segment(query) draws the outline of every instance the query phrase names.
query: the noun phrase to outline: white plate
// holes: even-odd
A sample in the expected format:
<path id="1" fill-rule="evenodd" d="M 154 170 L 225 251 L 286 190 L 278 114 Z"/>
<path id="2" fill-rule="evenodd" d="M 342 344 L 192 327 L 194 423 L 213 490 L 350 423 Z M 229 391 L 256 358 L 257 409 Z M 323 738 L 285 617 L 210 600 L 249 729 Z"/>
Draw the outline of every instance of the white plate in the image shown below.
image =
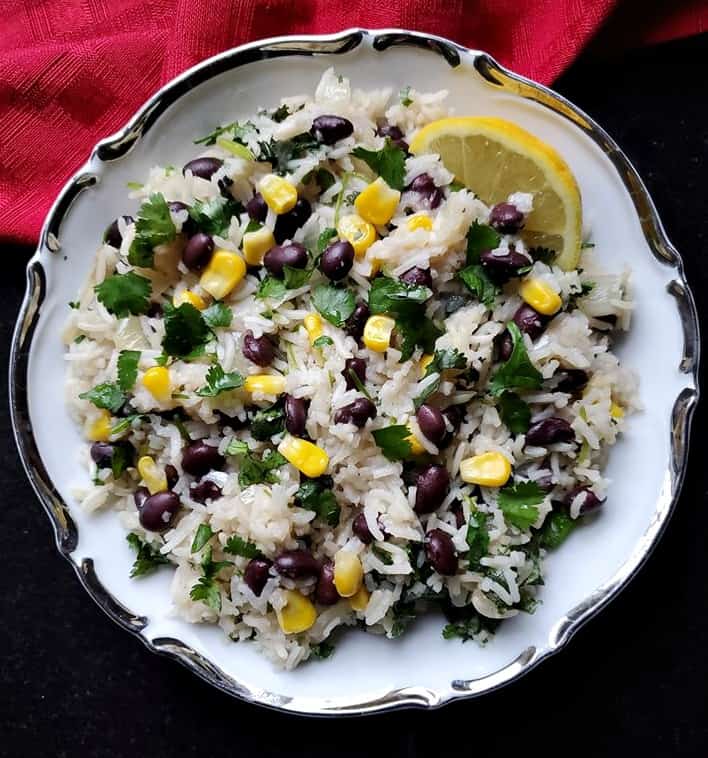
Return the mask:
<path id="1" fill-rule="evenodd" d="M 697 400 L 698 323 L 678 254 L 668 242 L 642 182 L 621 151 L 593 121 L 557 95 L 503 69 L 486 54 L 469 51 L 448 41 L 407 32 L 350 30 L 337 35 L 266 40 L 226 52 L 195 67 L 158 92 L 121 132 L 98 144 L 86 166 L 66 185 L 47 218 L 38 250 L 29 265 L 29 286 L 14 338 L 11 366 L 11 403 L 17 442 L 29 477 L 54 526 L 58 547 L 74 566 L 85 587 L 107 613 L 153 649 L 176 658 L 211 683 L 245 699 L 286 710 L 315 714 L 374 712 L 409 705 L 429 707 L 489 691 L 521 675 L 560 647 L 625 585 L 653 548 L 676 500 L 684 472 L 691 416 Z M 621 360 L 639 371 L 644 412 L 632 418 L 622 441 L 612 450 L 607 474 L 613 481 L 601 515 L 575 533 L 547 559 L 547 580 L 537 612 L 505 621 L 493 641 L 485 647 L 441 639 L 442 617 L 421 618 L 396 642 L 354 631 L 344 634 L 332 658 L 287 672 L 277 671 L 247 643 L 231 644 L 219 628 L 185 623 L 169 616 L 169 570 L 135 582 L 127 577 L 133 559 L 114 513 L 85 516 L 70 495 L 70 487 L 87 476 L 76 461 L 80 435 L 67 413 L 62 396 L 63 352 L 60 336 L 68 306 L 88 272 L 102 230 L 117 214 L 130 211 L 125 182 L 139 178 L 153 165 L 183 164 L 196 153 L 191 141 L 220 123 L 247 116 L 261 106 L 273 106 L 281 96 L 313 91 L 324 69 L 332 65 L 360 88 L 413 86 L 422 91 L 447 88 L 456 113 L 498 115 L 519 123 L 557 148 L 570 164 L 581 186 L 584 210 L 600 260 L 610 269 L 632 266 L 637 305 L 632 331 L 618 349 Z"/>

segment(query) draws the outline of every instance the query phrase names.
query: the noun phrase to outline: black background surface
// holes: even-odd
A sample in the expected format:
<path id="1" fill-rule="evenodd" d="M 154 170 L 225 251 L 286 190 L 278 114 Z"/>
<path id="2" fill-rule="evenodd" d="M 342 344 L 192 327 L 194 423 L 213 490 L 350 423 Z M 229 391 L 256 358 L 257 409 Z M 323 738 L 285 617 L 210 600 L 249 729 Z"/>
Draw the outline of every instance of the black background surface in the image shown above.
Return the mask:
<path id="1" fill-rule="evenodd" d="M 499 692 L 434 712 L 411 711 L 361 719 L 308 720 L 242 704 L 208 687 L 177 664 L 154 655 L 102 614 L 80 587 L 68 565 L 56 554 L 48 523 L 20 468 L 6 412 L 0 415 L 0 434 L 5 450 L 0 468 L 0 557 L 0 756 L 212 756 L 364 756 L 511 755 L 534 748 L 578 756 L 702 756 L 708 754 L 707 691 L 708 657 L 705 511 L 708 471 L 703 459 L 706 413 L 701 406 L 694 421 L 693 445 L 686 486 L 671 523 L 648 565 L 614 603 L 579 632 L 567 648 L 515 684 Z M 597 119 L 622 146 L 648 184 L 670 237 L 682 253 L 705 327 L 708 219 L 704 173 L 708 168 L 708 35 L 626 55 L 621 61 L 585 56 L 556 84 L 557 89 Z M 0 301 L 0 342 L 6 363 L 10 337 L 24 287 L 24 262 L 30 251 L 4 249 Z M 61 397 L 58 377 L 47 377 L 48 390 Z M 2 404 L 7 409 L 7 391 L 2 385 Z"/>

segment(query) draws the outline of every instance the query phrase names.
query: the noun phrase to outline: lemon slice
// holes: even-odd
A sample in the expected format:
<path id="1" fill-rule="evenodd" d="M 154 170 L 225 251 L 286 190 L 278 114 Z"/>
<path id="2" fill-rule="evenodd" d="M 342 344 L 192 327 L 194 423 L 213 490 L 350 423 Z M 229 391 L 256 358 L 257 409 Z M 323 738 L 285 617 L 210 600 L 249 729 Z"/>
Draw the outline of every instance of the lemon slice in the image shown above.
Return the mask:
<path id="1" fill-rule="evenodd" d="M 555 149 L 512 122 L 494 117 L 450 117 L 432 122 L 416 134 L 409 146 L 413 154 L 438 153 L 444 165 L 461 182 L 489 205 L 504 201 L 514 192 L 533 192 L 533 209 L 527 218 L 522 237 L 529 246 L 541 246 L 553 249 L 557 252 L 556 265 L 567 271 L 577 267 L 580 255 L 582 217 L 580 193 L 576 180 L 567 164 Z"/>

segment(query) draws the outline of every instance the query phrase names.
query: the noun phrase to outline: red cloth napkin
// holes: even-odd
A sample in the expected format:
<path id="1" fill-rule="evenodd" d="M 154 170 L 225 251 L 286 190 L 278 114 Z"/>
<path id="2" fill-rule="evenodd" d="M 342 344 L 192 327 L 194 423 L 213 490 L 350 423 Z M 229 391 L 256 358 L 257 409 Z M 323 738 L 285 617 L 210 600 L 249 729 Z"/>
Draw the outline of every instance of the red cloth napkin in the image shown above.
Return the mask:
<path id="1" fill-rule="evenodd" d="M 86 160 L 94 143 L 117 130 L 157 88 L 190 66 L 211 55 L 247 41 L 283 34 L 328 33 L 356 26 L 407 28 L 445 36 L 467 46 L 486 50 L 511 69 L 548 84 L 568 66 L 605 22 L 619 14 L 626 29 L 619 37 L 627 44 L 660 40 L 708 29 L 708 8 L 704 0 L 667 3 L 662 0 L 550 0 L 394 0 L 371 2 L 358 0 L 109 0 L 1 0 L 0 70 L 0 241 L 34 242 L 50 204 L 65 181 Z"/>

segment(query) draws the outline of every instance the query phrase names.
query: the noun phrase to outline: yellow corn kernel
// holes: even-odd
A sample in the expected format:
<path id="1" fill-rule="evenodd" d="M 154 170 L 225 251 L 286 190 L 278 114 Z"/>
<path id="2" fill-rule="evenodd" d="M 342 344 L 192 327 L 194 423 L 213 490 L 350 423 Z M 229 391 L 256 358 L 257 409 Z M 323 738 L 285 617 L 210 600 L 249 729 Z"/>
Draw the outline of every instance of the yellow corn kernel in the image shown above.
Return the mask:
<path id="1" fill-rule="evenodd" d="M 363 578 L 363 567 L 359 558 L 356 554 L 350 551 L 341 550 L 335 555 L 334 562 L 334 583 L 338 593 L 342 597 L 352 597 L 358 592 L 362 584 Z"/>
<path id="2" fill-rule="evenodd" d="M 259 185 L 259 190 L 268 207 L 277 214 L 282 214 L 291 210 L 297 203 L 298 196 L 296 187 L 285 179 L 274 174 L 269 174 L 262 178 Z"/>
<path id="3" fill-rule="evenodd" d="M 355 254 L 359 258 L 363 256 L 366 251 L 377 239 L 377 233 L 374 226 L 356 214 L 352 214 L 341 217 L 337 226 L 337 231 L 340 237 L 350 242 L 354 248 Z"/>
<path id="4" fill-rule="evenodd" d="M 303 632 L 312 627 L 316 620 L 317 615 L 316 610 L 312 602 L 306 597 L 296 590 L 284 590 L 283 593 L 286 599 L 286 604 L 280 609 L 276 611 L 277 620 L 282 631 L 286 634 L 295 634 Z"/>
<path id="5" fill-rule="evenodd" d="M 151 456 L 142 456 L 138 461 L 137 467 L 140 475 L 151 495 L 168 489 L 166 476 L 163 470 L 158 467 Z"/>
<path id="6" fill-rule="evenodd" d="M 243 239 L 243 252 L 245 260 L 250 266 L 257 266 L 262 264 L 265 255 L 276 243 L 272 231 L 267 227 L 263 226 L 258 230 L 244 234 Z"/>
<path id="7" fill-rule="evenodd" d="M 391 336 L 395 325 L 394 319 L 381 315 L 375 315 L 369 317 L 365 325 L 363 335 L 363 341 L 366 347 L 375 352 L 384 352 L 390 345 Z"/>
<path id="8" fill-rule="evenodd" d="M 357 197 L 354 204 L 357 211 L 364 220 L 378 226 L 386 225 L 393 216 L 400 200 L 401 193 L 397 190 L 392 189 L 383 178 L 379 177 L 365 188 Z"/>
<path id="9" fill-rule="evenodd" d="M 550 316 L 555 314 L 562 307 L 562 300 L 556 291 L 546 282 L 540 279 L 530 279 L 523 281 L 519 289 L 519 294 L 525 302 L 541 314 Z"/>
<path id="10" fill-rule="evenodd" d="M 227 295 L 242 281 L 246 274 L 246 264 L 241 256 L 233 252 L 221 249 L 216 249 L 209 263 L 200 278 L 200 284 L 202 288 L 216 299 L 221 300 Z"/>
<path id="11" fill-rule="evenodd" d="M 610 416 L 615 419 L 619 419 L 623 418 L 625 413 L 623 407 L 614 402 L 612 402 L 610 410 Z"/>
<path id="12" fill-rule="evenodd" d="M 86 435 L 89 441 L 95 442 L 99 441 L 104 442 L 110 438 L 111 422 L 111 414 L 106 410 L 101 410 L 99 417 L 86 427 Z"/>
<path id="13" fill-rule="evenodd" d="M 321 448 L 309 441 L 286 434 L 278 447 L 278 451 L 296 468 L 310 478 L 316 478 L 323 475 L 327 470 L 329 463 L 329 455 Z"/>
<path id="14" fill-rule="evenodd" d="M 191 290 L 185 289 L 178 293 L 173 298 L 173 306 L 178 307 L 185 302 L 189 303 L 199 310 L 204 310 L 206 307 L 206 303 L 201 296 Z"/>
<path id="15" fill-rule="evenodd" d="M 366 610 L 370 598 L 370 594 L 365 584 L 362 584 L 356 594 L 349 598 L 350 607 L 355 611 L 362 612 Z"/>
<path id="16" fill-rule="evenodd" d="M 154 398 L 160 402 L 167 402 L 171 397 L 171 383 L 169 370 L 165 367 L 161 366 L 156 366 L 147 370 L 142 377 L 142 382 L 146 389 L 152 394 Z"/>
<path id="17" fill-rule="evenodd" d="M 460 465 L 460 476 L 464 482 L 490 487 L 501 487 L 507 482 L 511 474 L 511 466 L 509 460 L 499 452 L 491 451 L 463 460 Z"/>
<path id="18" fill-rule="evenodd" d="M 410 443 L 411 449 L 411 454 L 416 456 L 424 454 L 427 450 L 425 448 L 411 430 L 409 435 L 405 439 Z"/>
<path id="19" fill-rule="evenodd" d="M 424 354 L 421 358 L 419 365 L 420 365 L 420 376 L 424 378 L 428 365 L 434 360 L 434 356 L 430 354 Z"/>
<path id="20" fill-rule="evenodd" d="M 263 394 L 276 395 L 282 394 L 285 390 L 286 381 L 284 376 L 269 374 L 257 374 L 248 376 L 244 380 L 244 388 L 247 392 L 254 393 L 258 392 Z"/>
<path id="21" fill-rule="evenodd" d="M 304 318 L 303 323 L 309 338 L 310 344 L 312 344 L 323 334 L 322 324 L 322 320 L 319 314 L 315 313 L 311 313 Z"/>
<path id="22" fill-rule="evenodd" d="M 431 231 L 433 227 L 433 221 L 428 215 L 418 213 L 412 216 L 407 220 L 406 225 L 409 231 L 415 231 L 421 229 L 427 231 Z"/>

